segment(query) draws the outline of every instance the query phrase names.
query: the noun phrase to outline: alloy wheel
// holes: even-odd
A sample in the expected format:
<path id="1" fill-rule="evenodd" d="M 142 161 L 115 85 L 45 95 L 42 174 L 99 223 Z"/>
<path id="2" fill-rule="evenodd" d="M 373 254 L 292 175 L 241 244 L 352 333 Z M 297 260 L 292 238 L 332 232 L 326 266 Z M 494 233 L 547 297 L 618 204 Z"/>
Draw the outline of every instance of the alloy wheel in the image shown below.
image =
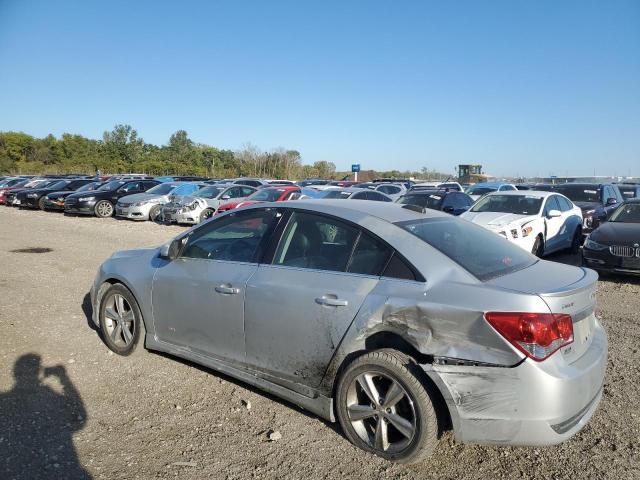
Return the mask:
<path id="1" fill-rule="evenodd" d="M 125 347 L 130 345 L 134 339 L 135 331 L 135 315 L 131 306 L 125 298 L 119 294 L 114 294 L 108 301 L 105 308 L 105 323 L 107 334 L 113 343 L 120 347 Z"/>
<path id="2" fill-rule="evenodd" d="M 375 371 L 367 371 L 357 376 L 351 383 L 347 392 L 347 411 L 352 427 L 359 437 L 373 449 L 380 452 L 397 453 L 401 452 L 409 447 L 416 434 L 416 412 L 413 400 L 400 383 L 386 374 Z"/>
<path id="3" fill-rule="evenodd" d="M 103 201 L 105 202 L 100 202 L 97 207 L 98 213 L 101 217 L 107 217 L 112 215 L 113 211 L 113 207 L 109 202 Z"/>

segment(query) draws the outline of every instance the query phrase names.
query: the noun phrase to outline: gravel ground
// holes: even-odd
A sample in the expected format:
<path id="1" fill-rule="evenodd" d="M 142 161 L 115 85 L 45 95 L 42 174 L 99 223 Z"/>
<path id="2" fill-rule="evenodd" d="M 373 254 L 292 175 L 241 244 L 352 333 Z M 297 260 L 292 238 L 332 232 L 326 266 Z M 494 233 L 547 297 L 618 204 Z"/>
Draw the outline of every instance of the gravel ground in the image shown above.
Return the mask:
<path id="1" fill-rule="evenodd" d="M 410 467 L 394 465 L 364 453 L 349 444 L 338 428 L 287 403 L 220 374 L 165 356 L 141 350 L 126 359 L 111 354 L 88 323 L 87 294 L 99 264 L 115 250 L 160 244 L 176 235 L 183 228 L 106 219 L 68 217 L 58 214 L 0 207 L 0 359 L 0 478 L 209 478 L 336 478 L 524 478 L 640 478 L 640 378 L 638 365 L 640 337 L 640 282 L 621 278 L 605 278 L 599 282 L 598 313 L 610 337 L 610 357 L 603 402 L 589 425 L 571 441 L 558 446 L 542 448 L 489 447 L 457 444 L 449 433 L 444 435 L 432 460 Z M 38 247 L 52 250 L 42 253 L 19 253 L 12 250 Z M 560 256 L 553 260 L 576 263 L 576 258 Z M 282 435 L 275 441 L 268 440 L 270 430 Z"/>

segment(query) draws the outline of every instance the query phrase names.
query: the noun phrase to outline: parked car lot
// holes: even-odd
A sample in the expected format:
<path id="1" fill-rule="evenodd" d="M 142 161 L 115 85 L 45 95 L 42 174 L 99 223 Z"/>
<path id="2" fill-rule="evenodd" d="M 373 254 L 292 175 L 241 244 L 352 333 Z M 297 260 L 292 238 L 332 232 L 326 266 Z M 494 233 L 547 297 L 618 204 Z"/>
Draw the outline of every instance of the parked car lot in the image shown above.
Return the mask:
<path id="1" fill-rule="evenodd" d="M 62 364 L 82 399 L 87 419 L 73 438 L 81 464 L 97 478 L 130 478 L 133 471 L 141 477 L 166 477 L 178 473 L 183 479 L 233 474 L 237 479 L 256 476 L 348 476 L 352 478 L 474 478 L 490 476 L 508 478 L 573 478 L 577 470 L 591 478 L 633 478 L 640 473 L 638 444 L 632 440 L 638 437 L 640 425 L 633 401 L 640 393 L 637 363 L 637 340 L 640 336 L 640 284 L 630 278 L 608 277 L 599 282 L 597 312 L 610 338 L 610 357 L 602 404 L 587 427 L 569 442 L 553 447 L 525 448 L 464 445 L 454 442 L 452 436 L 446 433 L 431 460 L 409 468 L 390 464 L 357 450 L 332 426 L 266 394 L 214 372 L 175 362 L 174 358 L 150 354 L 124 359 L 111 355 L 92 329 L 88 328 L 86 294 L 98 265 L 115 250 L 160 244 L 186 230 L 181 227 L 58 216 L 43 212 L 2 209 L 0 230 L 3 296 L 0 300 L 0 308 L 7 332 L 0 341 L 4 362 L 10 366 L 27 353 L 41 354 L 43 367 Z M 7 392 L 13 383 L 11 368 L 0 373 L 0 389 Z M 10 252 L 25 247 L 51 247 L 51 253 L 36 254 Z M 24 405 L 3 416 L 3 421 L 18 422 L 24 414 Z M 47 232 L 47 236 L 25 242 L 33 229 Z M 555 261 L 579 263 L 578 256 L 551 257 Z M 270 430 L 283 435 L 279 441 L 269 441 Z M 43 282 L 65 288 L 41 288 Z"/>

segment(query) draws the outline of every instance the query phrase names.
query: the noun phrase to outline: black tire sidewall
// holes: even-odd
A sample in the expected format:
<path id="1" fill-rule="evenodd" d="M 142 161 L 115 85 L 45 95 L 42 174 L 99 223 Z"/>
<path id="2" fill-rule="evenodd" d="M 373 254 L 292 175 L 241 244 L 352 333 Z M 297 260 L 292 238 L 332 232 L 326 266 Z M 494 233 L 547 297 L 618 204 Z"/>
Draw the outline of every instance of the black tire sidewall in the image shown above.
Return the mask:
<path id="1" fill-rule="evenodd" d="M 209 219 L 213 216 L 214 211 L 212 209 L 208 208 L 204 210 L 203 210 L 200 215 L 199 223 L 201 223 Z M 208 213 L 206 212 L 210 212 L 208 216 L 204 216 Z"/>
<path id="2" fill-rule="evenodd" d="M 433 409 L 433 402 L 429 405 L 422 405 L 419 394 L 411 383 L 404 377 L 409 375 L 415 377 L 413 373 L 398 368 L 392 363 L 380 359 L 368 358 L 366 363 L 360 363 L 353 368 L 347 367 L 340 379 L 336 391 L 336 412 L 343 431 L 351 443 L 365 451 L 369 452 L 388 460 L 401 463 L 412 463 L 415 457 L 421 457 L 419 452 L 429 434 L 429 429 L 435 427 L 437 436 L 437 423 Z M 415 408 L 416 420 L 416 434 L 409 447 L 399 453 L 378 452 L 361 439 L 351 425 L 346 408 L 346 398 L 349 385 L 358 375 L 368 371 L 380 372 L 392 378 L 400 384 L 410 396 Z M 433 414 L 435 418 L 428 418 Z M 425 385 L 421 382 L 423 389 Z"/>
<path id="3" fill-rule="evenodd" d="M 45 210 L 45 198 L 43 197 L 41 197 L 38 202 L 38 205 L 39 209 L 44 210 Z"/>
<path id="4" fill-rule="evenodd" d="M 142 315 L 138 304 L 133 295 L 127 288 L 120 284 L 115 284 L 109 287 L 100 300 L 99 309 L 99 328 L 102 339 L 109 349 L 121 356 L 128 356 L 135 350 L 139 342 L 141 336 L 145 330 Z M 127 301 L 134 312 L 134 327 L 133 340 L 129 346 L 121 347 L 113 343 L 108 334 L 105 319 L 105 311 L 107 300 L 115 294 L 121 294 Z"/>

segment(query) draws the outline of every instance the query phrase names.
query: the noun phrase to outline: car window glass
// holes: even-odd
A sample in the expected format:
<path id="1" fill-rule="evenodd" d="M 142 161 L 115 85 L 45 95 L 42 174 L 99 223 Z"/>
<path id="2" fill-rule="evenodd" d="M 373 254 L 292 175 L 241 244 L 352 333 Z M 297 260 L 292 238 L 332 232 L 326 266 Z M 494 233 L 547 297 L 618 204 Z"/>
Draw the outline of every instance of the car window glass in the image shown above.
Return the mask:
<path id="1" fill-rule="evenodd" d="M 330 271 L 345 271 L 357 234 L 357 230 L 341 222 L 326 217 L 294 211 L 281 238 L 272 263 L 279 265 Z"/>
<path id="2" fill-rule="evenodd" d="M 386 195 L 373 191 L 368 191 L 370 192 L 367 192 L 369 201 L 370 200 L 380 201 L 387 202 L 392 201 L 391 198 L 386 196 Z"/>
<path id="3" fill-rule="evenodd" d="M 120 192 L 129 193 L 139 191 L 141 188 L 140 182 L 131 182 L 122 186 L 119 190 Z"/>
<path id="4" fill-rule="evenodd" d="M 241 187 L 241 195 L 239 196 L 245 197 L 250 195 L 255 192 L 255 190 L 251 188 L 245 187 Z"/>
<path id="5" fill-rule="evenodd" d="M 455 204 L 455 196 L 451 194 L 447 195 L 446 195 L 442 203 L 442 208 L 449 207 L 455 207 L 454 202 Z"/>
<path id="6" fill-rule="evenodd" d="M 366 191 L 362 191 L 364 192 L 359 192 L 354 194 L 350 197 L 351 199 L 362 200 L 370 199 L 369 195 L 367 194 L 370 192 Z"/>
<path id="7" fill-rule="evenodd" d="M 556 198 L 556 196 L 550 196 L 547 200 L 544 210 L 544 215 L 547 216 L 551 210 L 560 210 L 560 207 Z"/>
<path id="8" fill-rule="evenodd" d="M 401 279 L 406 280 L 416 280 L 415 276 L 413 271 L 399 255 L 394 254 L 388 263 L 382 276 L 385 277 Z"/>
<path id="9" fill-rule="evenodd" d="M 276 213 L 273 209 L 245 212 L 237 215 L 232 214 L 216 221 L 210 222 L 200 229 L 196 230 L 188 242 L 181 255 L 181 257 L 242 262 L 250 262 L 254 260 L 259 244 L 275 217 Z"/>
<path id="10" fill-rule="evenodd" d="M 571 203 L 564 197 L 559 196 L 555 196 L 559 204 L 560 208 L 562 212 L 570 211 L 573 208 Z"/>
<path id="11" fill-rule="evenodd" d="M 362 233 L 359 239 L 353 254 L 347 268 L 347 272 L 371 275 L 380 275 L 391 253 L 391 249 L 381 242 L 373 238 L 369 235 Z"/>

